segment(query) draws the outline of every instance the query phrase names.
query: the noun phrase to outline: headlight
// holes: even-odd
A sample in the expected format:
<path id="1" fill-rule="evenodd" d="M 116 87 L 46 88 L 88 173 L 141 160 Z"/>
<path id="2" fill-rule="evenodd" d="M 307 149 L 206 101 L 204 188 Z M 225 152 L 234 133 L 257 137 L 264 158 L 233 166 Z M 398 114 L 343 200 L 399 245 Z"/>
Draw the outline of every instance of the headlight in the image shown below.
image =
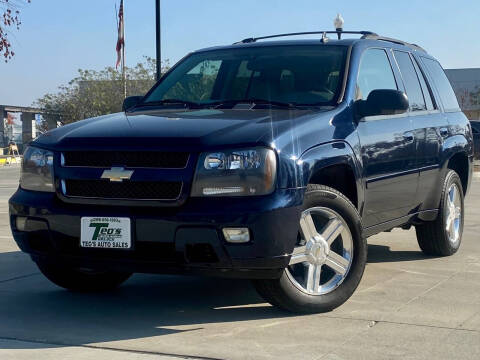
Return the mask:
<path id="1" fill-rule="evenodd" d="M 276 156 L 273 150 L 265 148 L 254 148 L 252 149 L 244 149 L 207 153 L 201 154 L 198 163 L 192 189 L 192 196 L 196 197 L 211 196 L 240 196 L 265 195 L 274 191 L 275 185 L 277 167 Z"/>
<path id="2" fill-rule="evenodd" d="M 22 167 L 22 172 L 20 180 L 20 184 L 21 188 L 28 190 L 48 192 L 54 192 L 53 179 L 53 152 L 34 147 L 27 147 L 24 153 Z"/>

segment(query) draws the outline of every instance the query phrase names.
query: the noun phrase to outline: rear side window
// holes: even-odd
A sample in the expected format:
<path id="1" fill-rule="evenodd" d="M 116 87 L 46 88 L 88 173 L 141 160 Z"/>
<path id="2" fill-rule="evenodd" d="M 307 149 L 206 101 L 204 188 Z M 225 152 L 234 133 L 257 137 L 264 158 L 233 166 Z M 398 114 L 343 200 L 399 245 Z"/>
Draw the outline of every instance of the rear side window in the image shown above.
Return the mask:
<path id="1" fill-rule="evenodd" d="M 435 60 L 429 59 L 422 56 L 422 60 L 433 79 L 433 81 L 439 93 L 440 98 L 446 111 L 459 110 L 459 106 L 455 94 L 447 77 L 443 69 L 439 63 Z"/>
<path id="2" fill-rule="evenodd" d="M 399 66 L 402 76 L 406 90 L 407 95 L 409 100 L 410 106 L 411 111 L 417 111 L 426 110 L 426 105 L 420 83 L 416 72 L 413 64 L 411 60 L 410 56 L 407 52 L 399 51 L 394 51 L 395 57 Z"/>
<path id="3" fill-rule="evenodd" d="M 423 93 L 427 108 L 427 110 L 432 110 L 436 109 L 430 87 L 427 84 L 425 76 L 419 67 L 419 65 L 416 59 L 413 59 L 414 66 L 420 81 L 422 88 Z"/>
<path id="4" fill-rule="evenodd" d="M 356 100 L 366 100 L 371 91 L 378 89 L 389 89 L 398 90 L 390 63 L 386 53 L 383 49 L 369 49 L 364 52 L 361 61 L 357 80 L 356 95 Z"/>

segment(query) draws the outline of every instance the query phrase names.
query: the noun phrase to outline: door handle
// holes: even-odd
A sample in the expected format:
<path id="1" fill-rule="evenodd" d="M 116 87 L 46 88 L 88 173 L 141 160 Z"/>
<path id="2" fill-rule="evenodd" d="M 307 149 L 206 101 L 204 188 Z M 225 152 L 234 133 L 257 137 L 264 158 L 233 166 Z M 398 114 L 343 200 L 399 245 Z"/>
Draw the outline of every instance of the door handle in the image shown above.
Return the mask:
<path id="1" fill-rule="evenodd" d="M 408 131 L 408 132 L 403 133 L 403 135 L 404 141 L 410 143 L 408 142 L 413 142 L 414 140 L 414 136 L 413 132 Z"/>
<path id="2" fill-rule="evenodd" d="M 447 137 L 449 134 L 448 128 L 444 127 L 440 128 L 440 135 L 443 137 Z"/>

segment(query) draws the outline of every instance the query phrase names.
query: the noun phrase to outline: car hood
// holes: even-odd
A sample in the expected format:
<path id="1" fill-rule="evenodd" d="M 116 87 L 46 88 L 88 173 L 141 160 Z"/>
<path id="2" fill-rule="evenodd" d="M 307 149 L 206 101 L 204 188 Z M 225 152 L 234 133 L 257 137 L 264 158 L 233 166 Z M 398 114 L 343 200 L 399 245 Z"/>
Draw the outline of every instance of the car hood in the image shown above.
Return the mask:
<path id="1" fill-rule="evenodd" d="M 70 124 L 48 132 L 35 140 L 37 145 L 58 150 L 77 150 L 86 149 L 90 150 L 115 149 L 179 149 L 193 151 L 217 147 L 265 144 L 270 145 L 272 141 L 280 137 L 286 138 L 286 142 L 292 142 L 292 130 L 302 123 L 309 123 L 313 118 L 318 125 L 318 118 L 324 118 L 326 127 L 330 118 L 329 111 L 292 109 L 226 110 L 203 109 L 199 110 L 180 110 L 160 110 L 138 111 L 127 113 L 118 113 L 85 120 Z"/>

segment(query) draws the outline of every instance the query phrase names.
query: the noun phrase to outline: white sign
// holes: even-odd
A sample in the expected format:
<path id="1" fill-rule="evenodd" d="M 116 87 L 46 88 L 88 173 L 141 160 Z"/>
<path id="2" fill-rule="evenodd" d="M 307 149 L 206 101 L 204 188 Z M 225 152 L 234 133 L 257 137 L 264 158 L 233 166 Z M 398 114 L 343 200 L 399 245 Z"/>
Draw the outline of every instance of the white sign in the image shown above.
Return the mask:
<path id="1" fill-rule="evenodd" d="M 130 218 L 102 217 L 81 217 L 81 235 L 80 246 L 86 248 L 119 249 L 131 249 L 131 233 Z"/>

